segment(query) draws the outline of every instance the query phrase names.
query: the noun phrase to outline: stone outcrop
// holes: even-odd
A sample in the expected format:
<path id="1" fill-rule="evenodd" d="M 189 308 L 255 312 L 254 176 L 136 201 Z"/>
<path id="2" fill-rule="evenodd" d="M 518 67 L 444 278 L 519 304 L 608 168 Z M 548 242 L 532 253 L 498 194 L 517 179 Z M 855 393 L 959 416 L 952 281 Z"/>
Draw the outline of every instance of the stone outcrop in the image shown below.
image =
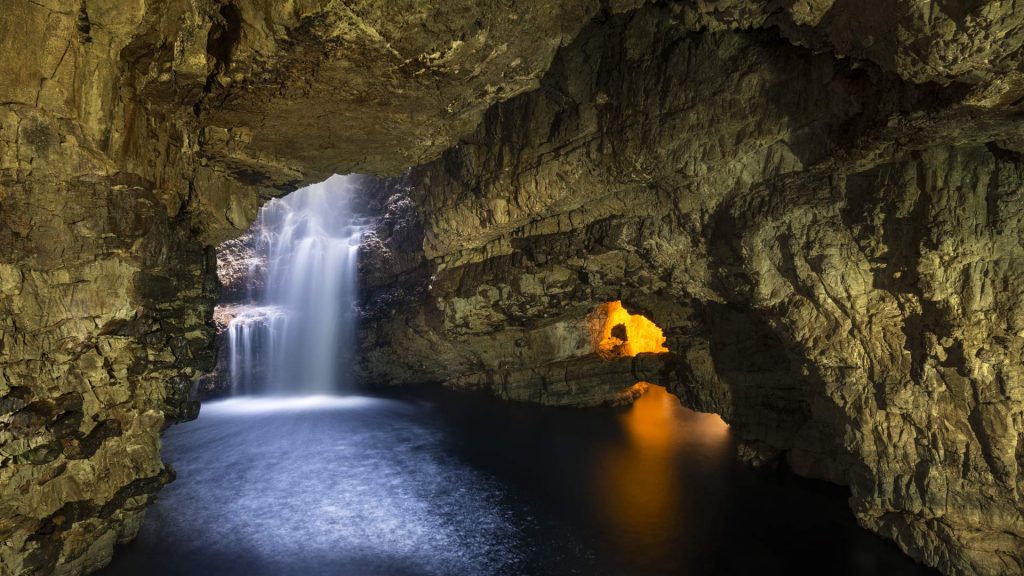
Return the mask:
<path id="1" fill-rule="evenodd" d="M 104 565 L 116 542 L 132 538 L 147 503 L 173 473 L 159 462 L 159 435 L 164 425 L 196 415 L 190 388 L 214 364 L 212 309 L 218 292 L 214 247 L 245 232 L 264 200 L 335 172 L 364 171 L 390 176 L 422 163 L 404 178 L 380 183 L 381 222 L 365 246 L 362 376 L 372 383 L 444 382 L 459 387 L 485 387 L 508 399 L 581 405 L 628 398 L 637 379 L 665 383 L 688 405 L 724 415 L 754 463 L 784 459 L 799 473 L 850 485 L 852 508 L 863 525 L 896 540 L 909 554 L 948 573 L 1021 573 L 1024 419 L 1021 377 L 1021 212 L 1024 13 L 1015 4 L 860 0 L 722 0 L 649 4 L 639 0 L 485 3 L 456 1 L 342 2 L 247 0 L 35 0 L 14 2 L 0 14 L 0 334 L 0 574 L 81 574 Z M 593 354 L 585 318 L 600 304 L 618 299 L 663 327 L 670 353 L 604 360 Z"/>

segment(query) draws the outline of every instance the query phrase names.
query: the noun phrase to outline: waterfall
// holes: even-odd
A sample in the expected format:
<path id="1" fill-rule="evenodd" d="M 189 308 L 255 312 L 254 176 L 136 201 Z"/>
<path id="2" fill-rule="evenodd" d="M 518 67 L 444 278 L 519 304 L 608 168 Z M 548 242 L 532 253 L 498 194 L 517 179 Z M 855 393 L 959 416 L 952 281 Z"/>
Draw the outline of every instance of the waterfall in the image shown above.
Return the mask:
<path id="1" fill-rule="evenodd" d="M 283 198 L 270 200 L 260 211 L 257 222 L 258 236 L 257 248 L 266 259 L 265 269 L 250 265 L 247 281 L 251 302 L 238 308 L 228 324 L 228 365 L 233 394 L 330 394 L 346 389 L 350 371 L 338 369 L 350 361 L 355 327 L 356 269 L 361 232 L 360 222 L 352 215 L 350 201 L 355 181 L 349 177 L 335 176 L 326 181 L 299 190 Z"/>

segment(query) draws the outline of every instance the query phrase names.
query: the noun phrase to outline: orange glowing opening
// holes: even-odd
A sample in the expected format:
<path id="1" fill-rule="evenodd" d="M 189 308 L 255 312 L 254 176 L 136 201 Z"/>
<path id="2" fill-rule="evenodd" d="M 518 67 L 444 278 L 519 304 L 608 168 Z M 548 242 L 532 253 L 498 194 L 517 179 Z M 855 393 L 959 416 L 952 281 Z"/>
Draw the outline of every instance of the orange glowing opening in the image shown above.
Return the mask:
<path id="1" fill-rule="evenodd" d="M 658 326 L 647 318 L 639 314 L 630 314 L 622 305 L 621 301 L 613 301 L 599 306 L 589 319 L 596 349 L 601 356 L 608 358 L 634 356 L 641 353 L 658 353 L 669 352 L 664 345 L 666 339 Z"/>

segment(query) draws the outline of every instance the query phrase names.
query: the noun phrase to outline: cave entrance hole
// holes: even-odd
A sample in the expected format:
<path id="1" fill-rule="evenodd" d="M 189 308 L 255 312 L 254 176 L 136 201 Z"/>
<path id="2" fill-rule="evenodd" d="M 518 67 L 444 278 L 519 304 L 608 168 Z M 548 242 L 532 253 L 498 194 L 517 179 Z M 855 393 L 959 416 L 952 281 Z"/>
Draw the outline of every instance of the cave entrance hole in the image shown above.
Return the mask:
<path id="1" fill-rule="evenodd" d="M 640 314 L 632 314 L 623 305 L 620 300 L 600 304 L 588 319 L 595 351 L 605 359 L 635 356 L 642 353 L 665 353 L 669 351 L 665 344 L 666 339 L 661 328 L 648 318 Z"/>
<path id="2" fill-rule="evenodd" d="M 649 318 L 639 313 L 631 313 L 619 300 L 601 303 L 587 318 L 593 348 L 601 358 L 608 361 L 645 354 L 664 354 L 670 352 L 662 328 Z M 624 419 L 631 434 L 649 444 L 666 443 L 671 435 L 665 430 L 666 422 L 678 416 L 671 416 L 681 410 L 696 415 L 694 421 L 701 421 L 700 435 L 719 440 L 728 435 L 728 425 L 719 415 L 712 412 L 697 412 L 682 406 L 679 398 L 671 389 L 661 384 L 642 380 L 634 383 L 627 394 L 634 402 L 629 413 Z M 637 400 L 642 396 L 647 397 L 642 401 Z"/>
<path id="3" fill-rule="evenodd" d="M 368 216 L 364 206 L 368 187 L 359 175 L 336 176 L 266 202 L 245 234 L 219 245 L 217 271 L 223 290 L 213 317 L 218 329 L 218 356 L 216 368 L 199 390 L 207 397 L 226 395 L 253 396 L 331 395 L 345 393 L 351 388 L 353 353 L 355 339 L 358 253 Z"/>

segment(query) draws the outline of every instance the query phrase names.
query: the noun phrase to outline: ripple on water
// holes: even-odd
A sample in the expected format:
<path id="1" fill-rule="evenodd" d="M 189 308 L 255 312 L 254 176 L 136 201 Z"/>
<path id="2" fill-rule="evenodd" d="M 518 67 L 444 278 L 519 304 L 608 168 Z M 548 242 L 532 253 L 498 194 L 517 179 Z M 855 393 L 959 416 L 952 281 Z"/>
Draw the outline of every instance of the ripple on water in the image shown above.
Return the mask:
<path id="1" fill-rule="evenodd" d="M 161 548 L 175 551 L 155 567 L 147 565 L 146 574 L 283 574 L 387 573 L 392 574 L 494 574 L 516 561 L 515 530 L 499 500 L 500 490 L 493 480 L 459 463 L 441 449 L 441 433 L 412 417 L 417 410 L 410 404 L 376 397 L 322 397 L 292 398 L 236 398 L 204 405 L 199 421 L 170 429 L 165 438 L 165 458 L 177 469 L 180 480 L 165 487 L 137 541 L 123 552 L 111 570 L 134 565 L 132 548 Z"/>
<path id="2" fill-rule="evenodd" d="M 665 390 L 654 387 L 630 409 L 569 410 L 503 402 L 486 396 L 438 391 L 402 392 L 389 399 L 365 397 L 239 398 L 204 405 L 199 420 L 170 428 L 165 435 L 164 458 L 178 469 L 178 480 L 165 488 L 149 511 L 138 540 L 120 549 L 105 575 L 190 576 L 339 575 L 368 576 L 527 575 L 660 576 L 668 574 L 779 574 L 819 573 L 915 575 L 929 573 L 886 542 L 856 526 L 842 489 L 800 480 L 785 473 L 756 473 L 735 464 L 730 430 L 718 417 L 687 411 Z"/>

